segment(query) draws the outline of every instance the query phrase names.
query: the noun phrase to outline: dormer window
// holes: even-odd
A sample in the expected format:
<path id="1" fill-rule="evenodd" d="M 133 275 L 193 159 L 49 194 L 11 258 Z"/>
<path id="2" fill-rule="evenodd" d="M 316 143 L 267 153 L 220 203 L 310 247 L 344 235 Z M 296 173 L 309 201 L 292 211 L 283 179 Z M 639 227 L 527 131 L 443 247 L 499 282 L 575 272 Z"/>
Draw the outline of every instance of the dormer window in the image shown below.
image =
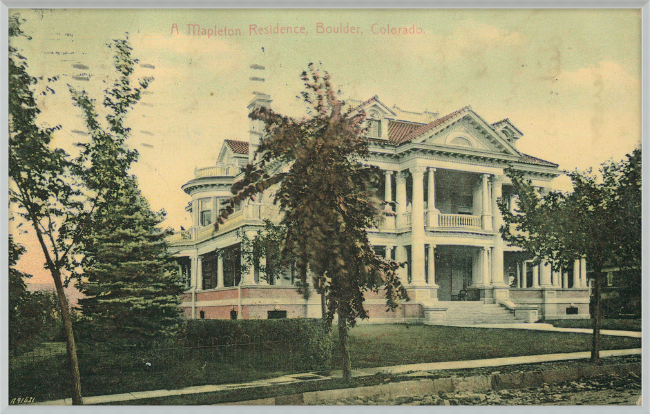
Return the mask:
<path id="1" fill-rule="evenodd" d="M 370 116 L 368 120 L 368 136 L 371 138 L 381 138 L 382 134 L 381 116 L 378 112 L 374 110 L 370 112 Z"/>

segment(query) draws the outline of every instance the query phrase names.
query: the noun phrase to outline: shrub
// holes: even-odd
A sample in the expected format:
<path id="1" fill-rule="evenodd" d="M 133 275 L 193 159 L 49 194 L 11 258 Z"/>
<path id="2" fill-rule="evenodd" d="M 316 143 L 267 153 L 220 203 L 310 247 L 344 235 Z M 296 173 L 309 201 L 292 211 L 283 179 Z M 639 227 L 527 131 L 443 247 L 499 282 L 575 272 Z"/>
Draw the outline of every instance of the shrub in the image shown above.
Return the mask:
<path id="1" fill-rule="evenodd" d="M 268 355 L 275 355 L 282 356 L 285 364 L 311 370 L 329 370 L 331 354 L 331 342 L 329 334 L 321 319 L 289 319 L 267 320 L 214 320 L 188 320 L 180 336 L 181 342 L 192 344 L 245 346 L 249 344 L 254 346 L 264 344 L 264 348 Z"/>

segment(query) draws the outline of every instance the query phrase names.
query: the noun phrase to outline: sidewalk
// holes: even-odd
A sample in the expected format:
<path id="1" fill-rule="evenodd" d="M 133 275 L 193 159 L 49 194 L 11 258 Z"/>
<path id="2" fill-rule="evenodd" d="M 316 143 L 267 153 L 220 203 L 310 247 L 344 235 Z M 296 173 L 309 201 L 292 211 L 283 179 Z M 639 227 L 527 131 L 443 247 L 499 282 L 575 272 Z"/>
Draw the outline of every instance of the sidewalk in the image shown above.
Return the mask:
<path id="1" fill-rule="evenodd" d="M 276 378 L 236 384 L 209 385 L 189 387 L 177 390 L 161 390 L 134 392 L 110 395 L 83 397 L 84 404 L 88 405 L 123 402 L 126 406 L 131 401 L 150 398 L 220 392 L 241 389 L 267 387 L 288 384 L 304 383 L 306 381 L 319 381 L 342 377 L 342 372 L 338 370 L 332 372 L 329 377 L 308 373 L 289 375 Z M 406 374 L 415 372 L 490 367 L 581 359 L 590 359 L 590 351 L 526 356 L 462 361 L 454 361 L 403 365 L 352 370 L 352 377 L 358 377 L 372 376 L 379 373 L 392 374 Z M 589 329 L 556 328 L 549 324 L 505 324 L 503 325 L 475 325 L 471 327 L 541 330 L 562 332 L 591 333 Z M 641 355 L 642 348 L 617 350 L 605 350 L 600 353 L 601 357 L 609 357 L 633 355 Z M 604 335 L 641 337 L 641 332 L 621 331 L 600 331 Z M 71 405 L 71 398 L 37 403 L 30 405 Z"/>
<path id="2" fill-rule="evenodd" d="M 494 324 L 472 325 L 455 324 L 450 326 L 462 327 L 483 328 L 512 329 L 535 330 L 556 332 L 577 333 L 582 333 L 589 334 L 593 333 L 593 329 L 579 328 L 559 328 L 547 323 L 516 323 L 512 324 Z M 642 338 L 642 332 L 638 331 L 606 330 L 600 330 L 601 335 L 618 336 L 622 336 L 636 338 Z"/>

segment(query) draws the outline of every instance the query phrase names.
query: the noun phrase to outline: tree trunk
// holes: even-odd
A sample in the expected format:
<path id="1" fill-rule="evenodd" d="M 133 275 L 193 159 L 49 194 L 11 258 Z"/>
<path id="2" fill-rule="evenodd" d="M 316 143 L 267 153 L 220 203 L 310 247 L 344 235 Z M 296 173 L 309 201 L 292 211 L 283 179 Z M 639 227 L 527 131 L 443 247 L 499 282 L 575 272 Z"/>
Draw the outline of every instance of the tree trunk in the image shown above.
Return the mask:
<path id="1" fill-rule="evenodd" d="M 72 405 L 82 405 L 83 403 L 81 391 L 81 384 L 76 345 L 72 327 L 71 315 L 67 299 L 64 292 L 61 280 L 61 276 L 58 270 L 52 270 L 52 274 L 54 281 L 61 310 L 62 321 L 63 321 L 66 340 L 68 358 L 70 363 L 72 378 Z"/>
<path id="2" fill-rule="evenodd" d="M 593 313 L 594 311 L 592 341 L 591 362 L 598 364 L 601 364 L 600 355 L 600 351 L 601 343 L 600 339 L 601 317 L 601 290 L 602 274 L 601 267 L 594 269 L 595 280 L 594 281 L 594 293 L 593 291 L 594 300 Z"/>
<path id="3" fill-rule="evenodd" d="M 326 321 L 327 311 L 327 307 L 325 293 L 326 292 L 322 291 L 320 297 L 321 295 L 321 306 L 322 320 L 325 321 Z"/>
<path id="4" fill-rule="evenodd" d="M 41 246 L 49 269 L 53 278 L 61 311 L 61 315 L 64 326 L 68 358 L 69 360 L 72 378 L 72 405 L 83 405 L 81 390 L 81 385 L 76 346 L 73 331 L 69 305 L 63 289 L 60 270 L 53 262 L 48 249 L 45 243 L 36 219 L 32 216 L 32 222 L 38 239 Z"/>
<path id="5" fill-rule="evenodd" d="M 338 314 L 339 340 L 340 344 L 340 348 L 342 360 L 342 369 L 343 377 L 344 381 L 349 382 L 351 379 L 351 365 L 350 356 L 348 348 L 348 342 L 347 321 L 345 317 L 339 309 Z"/>

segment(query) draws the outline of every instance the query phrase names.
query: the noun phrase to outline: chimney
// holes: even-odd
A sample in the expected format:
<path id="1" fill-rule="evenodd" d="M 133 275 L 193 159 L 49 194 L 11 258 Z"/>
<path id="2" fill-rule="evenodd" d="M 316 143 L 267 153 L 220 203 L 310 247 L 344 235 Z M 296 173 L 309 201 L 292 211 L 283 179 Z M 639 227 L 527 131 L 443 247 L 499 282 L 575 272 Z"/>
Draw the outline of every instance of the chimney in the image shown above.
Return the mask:
<path id="1" fill-rule="evenodd" d="M 249 135 L 249 163 L 252 163 L 255 152 L 259 146 L 260 140 L 264 133 L 265 126 L 263 121 L 257 120 L 249 119 L 250 126 Z M 263 107 L 266 108 L 270 108 L 271 100 L 269 95 L 257 92 L 254 92 L 254 97 L 247 107 L 250 115 L 255 109 Z"/>

